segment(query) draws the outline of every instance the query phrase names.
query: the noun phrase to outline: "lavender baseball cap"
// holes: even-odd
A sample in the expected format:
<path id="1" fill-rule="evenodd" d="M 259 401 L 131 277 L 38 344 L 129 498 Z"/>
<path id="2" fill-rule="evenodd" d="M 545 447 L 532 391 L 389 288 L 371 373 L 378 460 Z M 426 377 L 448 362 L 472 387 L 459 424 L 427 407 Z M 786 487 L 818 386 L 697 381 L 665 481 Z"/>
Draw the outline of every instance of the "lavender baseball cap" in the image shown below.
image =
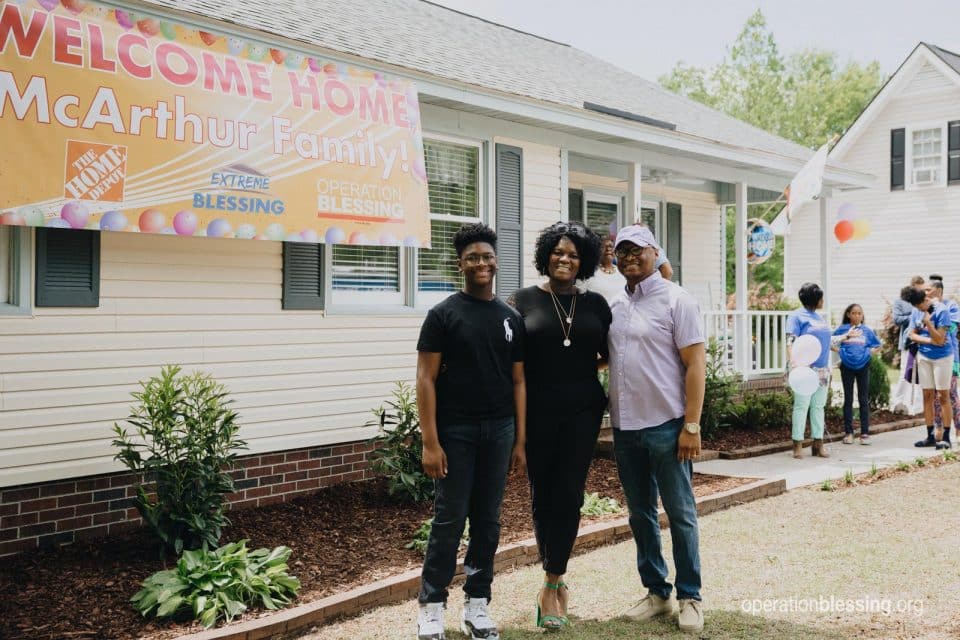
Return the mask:
<path id="1" fill-rule="evenodd" d="M 643 247 L 647 246 L 655 248 L 659 252 L 661 249 L 651 231 L 647 226 L 638 224 L 622 227 L 617 234 L 615 242 L 615 247 L 619 246 L 622 242 L 628 241 L 633 243 L 638 246 Z"/>

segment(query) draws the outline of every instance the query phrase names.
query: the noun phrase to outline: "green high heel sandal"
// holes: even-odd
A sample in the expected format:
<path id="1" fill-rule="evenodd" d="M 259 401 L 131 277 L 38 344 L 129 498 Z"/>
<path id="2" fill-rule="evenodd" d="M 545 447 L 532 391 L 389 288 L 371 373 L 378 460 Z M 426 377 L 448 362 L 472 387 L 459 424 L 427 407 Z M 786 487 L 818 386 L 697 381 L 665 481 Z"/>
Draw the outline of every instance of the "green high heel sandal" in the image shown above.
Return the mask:
<path id="1" fill-rule="evenodd" d="M 537 597 L 536 618 L 536 626 L 544 629 L 550 631 L 558 630 L 567 624 L 565 617 L 550 615 L 542 615 L 539 593 Z M 543 585 L 549 589 L 556 590 L 560 588 L 560 583 L 556 584 L 544 581 Z"/>
<path id="2" fill-rule="evenodd" d="M 567 615 L 567 609 L 565 605 L 563 608 L 562 615 L 560 616 L 563 621 L 565 626 L 572 625 Z M 558 583 L 558 588 L 563 589 L 569 593 L 569 587 L 562 579 Z"/>

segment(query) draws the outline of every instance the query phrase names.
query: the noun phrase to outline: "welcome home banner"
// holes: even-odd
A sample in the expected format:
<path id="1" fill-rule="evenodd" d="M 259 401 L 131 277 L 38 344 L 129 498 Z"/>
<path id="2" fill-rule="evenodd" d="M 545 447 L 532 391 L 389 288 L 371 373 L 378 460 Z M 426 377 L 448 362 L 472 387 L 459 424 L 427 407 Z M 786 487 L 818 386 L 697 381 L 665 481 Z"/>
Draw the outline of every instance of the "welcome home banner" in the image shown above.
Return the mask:
<path id="1" fill-rule="evenodd" d="M 410 83 L 184 24 L 81 0 L 0 0 L 0 224 L 219 237 L 337 243 L 430 246 L 426 179 L 417 93 Z"/>

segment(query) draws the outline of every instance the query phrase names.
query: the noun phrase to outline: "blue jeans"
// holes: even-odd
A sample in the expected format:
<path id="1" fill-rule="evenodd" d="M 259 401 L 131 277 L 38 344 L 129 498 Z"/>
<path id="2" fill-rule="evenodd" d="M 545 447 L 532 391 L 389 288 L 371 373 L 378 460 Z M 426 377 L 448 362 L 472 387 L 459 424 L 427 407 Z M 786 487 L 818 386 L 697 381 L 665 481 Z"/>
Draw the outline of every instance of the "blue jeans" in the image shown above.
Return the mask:
<path id="1" fill-rule="evenodd" d="M 423 565 L 419 603 L 446 602 L 449 585 L 455 573 L 457 555 L 466 520 L 470 519 L 469 542 L 464 563 L 466 578 L 464 590 L 468 597 L 490 599 L 494 559 L 500 536 L 500 510 L 515 437 L 514 417 L 509 417 L 438 426 L 439 441 L 447 457 L 448 476 L 437 480 L 433 522 Z"/>
<path id="2" fill-rule="evenodd" d="M 676 585 L 678 599 L 700 599 L 701 584 L 697 514 L 692 482 L 692 462 L 677 460 L 677 441 L 684 422 L 682 417 L 658 426 L 639 430 L 614 430 L 614 449 L 620 479 L 624 489 L 630 516 L 629 521 L 637 548 L 637 566 L 643 586 L 650 592 L 665 599 L 670 596 L 672 585 L 667 581 L 668 571 L 662 552 L 660 529 L 658 521 L 658 494 L 661 498 L 669 520 L 673 547 L 673 557 L 677 572 Z"/>

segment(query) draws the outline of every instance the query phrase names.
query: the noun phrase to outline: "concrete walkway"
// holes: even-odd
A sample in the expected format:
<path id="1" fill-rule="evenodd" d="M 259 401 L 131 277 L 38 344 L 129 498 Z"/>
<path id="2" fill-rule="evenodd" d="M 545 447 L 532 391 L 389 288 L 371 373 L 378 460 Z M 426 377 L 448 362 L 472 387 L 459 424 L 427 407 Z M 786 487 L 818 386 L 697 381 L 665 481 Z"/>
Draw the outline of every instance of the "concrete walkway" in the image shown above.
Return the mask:
<path id="1" fill-rule="evenodd" d="M 813 458 L 809 447 L 804 449 L 804 458 L 797 460 L 792 458 L 792 452 L 780 452 L 756 457 L 737 460 L 726 460 L 720 459 L 696 463 L 694 469 L 701 473 L 745 477 L 768 478 L 785 478 L 788 489 L 822 482 L 827 479 L 841 479 L 848 470 L 855 474 L 869 471 L 874 464 L 879 468 L 895 466 L 899 462 L 911 462 L 919 456 L 928 457 L 941 454 L 932 447 L 918 448 L 913 444 L 927 434 L 924 426 L 870 436 L 870 446 L 861 446 L 856 438 L 853 445 L 844 445 L 839 441 L 824 445 L 831 458 Z"/>

